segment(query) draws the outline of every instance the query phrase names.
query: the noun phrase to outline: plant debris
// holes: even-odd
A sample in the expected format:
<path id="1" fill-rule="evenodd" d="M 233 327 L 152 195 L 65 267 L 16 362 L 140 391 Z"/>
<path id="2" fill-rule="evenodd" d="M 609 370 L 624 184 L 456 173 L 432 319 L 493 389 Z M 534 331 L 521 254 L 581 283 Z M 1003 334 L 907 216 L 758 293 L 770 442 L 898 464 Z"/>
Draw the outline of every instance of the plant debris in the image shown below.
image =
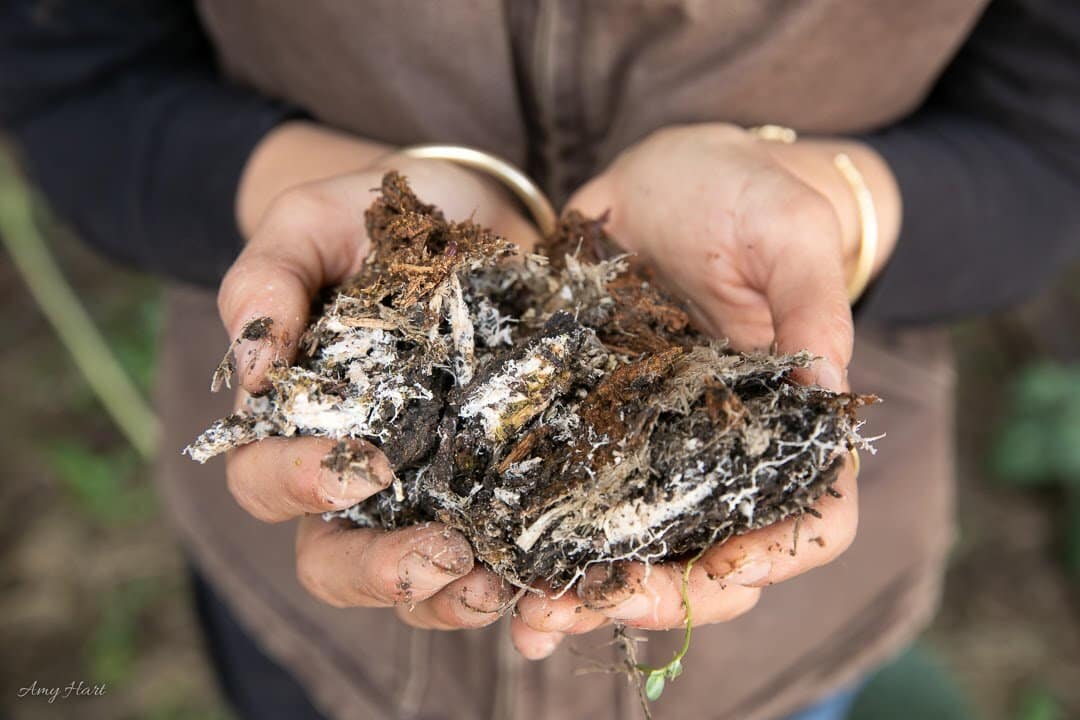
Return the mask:
<path id="1" fill-rule="evenodd" d="M 482 563 L 521 588 L 543 579 L 563 593 L 593 564 L 632 559 L 649 563 L 690 556 L 717 542 L 807 511 L 836 478 L 844 454 L 864 444 L 855 410 L 876 399 L 799 385 L 789 375 L 813 362 L 810 354 L 739 353 L 693 329 L 683 306 L 655 285 L 646 269 L 633 266 L 604 233 L 604 221 L 570 211 L 537 253 L 522 253 L 504 239 L 471 221 L 454 223 L 415 196 L 402 176 L 391 171 L 365 218 L 373 250 L 357 276 L 328 292 L 301 342 L 302 354 L 293 366 L 274 366 L 269 393 L 248 399 L 244 409 L 215 423 L 184 451 L 199 462 L 262 437 L 303 435 L 366 440 L 384 452 L 396 476 L 391 488 L 330 517 L 346 517 L 358 525 L 391 529 L 433 519 L 464 532 Z M 329 466 L 345 468 L 368 460 L 348 453 L 363 444 L 341 442 Z M 241 335 L 261 338 L 271 329 L 264 318 Z M 217 375 L 229 377 L 231 352 Z"/>

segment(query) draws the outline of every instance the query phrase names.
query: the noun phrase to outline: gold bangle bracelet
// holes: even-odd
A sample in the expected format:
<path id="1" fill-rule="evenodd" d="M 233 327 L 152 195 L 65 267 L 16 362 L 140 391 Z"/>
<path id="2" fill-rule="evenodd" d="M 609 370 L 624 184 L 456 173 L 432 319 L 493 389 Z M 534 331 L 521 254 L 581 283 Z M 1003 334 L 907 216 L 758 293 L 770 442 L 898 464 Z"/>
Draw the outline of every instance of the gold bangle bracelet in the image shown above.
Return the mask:
<path id="1" fill-rule="evenodd" d="M 855 267 L 847 283 L 847 292 L 849 301 L 852 305 L 856 303 L 868 286 L 872 276 L 879 242 L 879 229 L 873 197 L 862 175 L 846 153 L 839 153 L 832 158 L 834 165 L 849 187 L 855 199 L 860 228 L 858 254 Z M 777 125 L 763 125 L 747 129 L 750 133 L 759 139 L 790 144 L 797 140 L 797 133 L 793 129 Z"/>
<path id="2" fill-rule="evenodd" d="M 860 238 L 856 265 L 846 285 L 850 304 L 855 304 L 870 283 L 878 248 L 879 232 L 876 211 L 872 195 L 862 175 L 846 153 L 839 153 L 834 158 L 834 165 L 847 183 L 855 198 L 860 226 Z"/>
<path id="3" fill-rule="evenodd" d="M 771 124 L 762 125 L 748 128 L 749 133 L 762 140 L 778 142 L 785 144 L 793 144 L 797 139 L 797 133 L 794 129 L 783 126 Z"/>
<path id="4" fill-rule="evenodd" d="M 398 153 L 407 157 L 447 161 L 477 170 L 494 177 L 510 189 L 524 203 L 544 238 L 552 235 L 556 230 L 557 216 L 550 202 L 540 188 L 519 169 L 509 162 L 492 154 L 470 147 L 455 145 L 425 144 L 403 148 Z"/>

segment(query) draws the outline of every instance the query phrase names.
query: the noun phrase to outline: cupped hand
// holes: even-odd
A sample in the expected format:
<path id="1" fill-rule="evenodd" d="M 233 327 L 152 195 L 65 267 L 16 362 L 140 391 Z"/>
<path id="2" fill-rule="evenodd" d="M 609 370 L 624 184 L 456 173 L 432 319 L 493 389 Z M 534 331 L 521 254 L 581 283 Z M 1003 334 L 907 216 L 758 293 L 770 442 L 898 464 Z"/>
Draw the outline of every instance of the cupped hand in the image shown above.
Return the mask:
<path id="1" fill-rule="evenodd" d="M 356 442 L 359 455 L 367 459 L 341 472 L 322 463 L 335 444 L 332 439 L 306 438 L 268 438 L 230 452 L 226 460 L 228 487 L 239 504 L 256 518 L 273 523 L 300 517 L 296 546 L 298 580 L 316 597 L 338 607 L 376 607 L 398 605 L 401 619 L 416 626 L 445 629 L 482 626 L 494 621 L 511 597 L 508 586 L 489 572 L 475 565 L 470 546 L 462 534 L 434 523 L 387 532 L 355 528 L 345 521 L 325 522 L 316 514 L 346 508 L 386 488 L 393 476 L 387 460 L 373 447 Z M 500 189 L 471 172 L 440 162 L 410 160 L 392 155 L 367 170 L 302 184 L 280 193 L 263 214 L 241 254 L 225 276 L 218 297 L 219 312 L 231 338 L 237 338 L 252 319 L 271 318 L 265 336 L 242 341 L 236 349 L 238 379 L 244 391 L 255 394 L 268 389 L 266 373 L 273 363 L 292 361 L 306 325 L 311 301 L 320 288 L 340 282 L 358 270 L 370 247 L 363 216 L 386 169 L 401 170 L 421 197 L 438 205 L 450 219 L 472 218 L 513 240 L 528 244 L 535 243 L 535 231 Z"/>
<path id="2" fill-rule="evenodd" d="M 821 359 L 798 379 L 837 391 L 846 389 L 846 369 L 852 354 L 853 329 L 845 282 L 857 255 L 858 225 L 849 190 L 830 163 L 836 149 L 810 145 L 785 146 L 761 141 L 736 126 L 700 125 L 662 129 L 618 157 L 609 168 L 580 189 L 567 204 L 592 217 L 608 212 L 607 229 L 615 240 L 657 271 L 661 282 L 688 300 L 697 323 L 707 331 L 730 340 L 736 349 L 775 348 L 784 353 L 807 349 Z M 728 621 L 754 607 L 764 586 L 785 580 L 836 559 L 852 542 L 858 522 L 856 470 L 847 460 L 834 486 L 840 497 L 825 496 L 814 505 L 820 517 L 807 514 L 736 538 L 707 550 L 693 566 L 687 587 L 694 625 Z M 535 594 L 521 599 L 513 629 L 514 643 L 525 656 L 535 658 L 550 654 L 564 634 L 585 632 L 613 619 L 643 629 L 668 629 L 684 624 L 686 613 L 682 597 L 684 565 L 626 563 L 617 569 L 626 582 L 604 582 L 612 568 L 594 567 L 572 592 L 556 600 Z M 878 268 L 892 249 L 899 207 L 885 206 L 885 238 Z M 858 158 L 876 175 L 889 173 L 881 160 L 863 151 Z M 881 195 L 894 204 L 894 187 L 885 184 Z M 855 152 L 849 142 L 839 149 Z"/>
<path id="3" fill-rule="evenodd" d="M 821 517 L 808 514 L 762 528 L 710 548 L 693 564 L 686 587 L 694 627 L 732 620 L 755 607 L 765 586 L 781 582 L 828 563 L 844 552 L 854 539 L 858 521 L 856 473 L 850 463 L 842 469 L 834 487 L 839 496 L 827 495 L 813 505 Z M 613 566 L 594 566 L 574 589 L 555 599 L 550 593 L 525 595 L 518 603 L 511 630 L 515 646 L 527 658 L 540 659 L 549 655 L 566 635 L 581 634 L 615 621 L 631 627 L 648 630 L 666 630 L 684 626 L 686 611 L 683 601 L 684 563 L 662 563 L 647 567 L 641 563 L 626 562 Z M 610 582 L 613 573 L 620 577 L 617 583 Z"/>

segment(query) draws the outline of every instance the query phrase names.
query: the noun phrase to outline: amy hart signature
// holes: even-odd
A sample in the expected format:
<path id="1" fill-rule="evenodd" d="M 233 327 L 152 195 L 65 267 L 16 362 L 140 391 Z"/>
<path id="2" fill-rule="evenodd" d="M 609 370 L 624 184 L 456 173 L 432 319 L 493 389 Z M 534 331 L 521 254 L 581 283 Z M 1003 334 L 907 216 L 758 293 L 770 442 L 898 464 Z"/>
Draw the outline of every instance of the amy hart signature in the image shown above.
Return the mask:
<path id="1" fill-rule="evenodd" d="M 18 698 L 33 697 L 48 697 L 47 703 L 53 704 L 57 699 L 67 699 L 73 697 L 87 697 L 104 696 L 106 692 L 106 684 L 91 684 L 84 681 L 74 681 L 66 686 L 49 686 L 39 685 L 35 679 L 30 685 L 20 688 L 17 693 Z"/>

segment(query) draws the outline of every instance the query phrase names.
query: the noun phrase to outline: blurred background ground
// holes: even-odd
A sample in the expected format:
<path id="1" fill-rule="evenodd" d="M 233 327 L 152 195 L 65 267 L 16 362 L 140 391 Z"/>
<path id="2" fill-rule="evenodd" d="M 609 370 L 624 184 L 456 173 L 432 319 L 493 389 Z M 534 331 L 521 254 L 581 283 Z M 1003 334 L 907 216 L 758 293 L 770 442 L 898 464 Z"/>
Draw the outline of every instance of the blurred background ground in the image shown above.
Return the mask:
<path id="1" fill-rule="evenodd" d="M 30 299 L 7 256 L 0 253 L 0 463 L 0 703 L 0 717 L 177 720 L 229 717 L 209 672 L 189 606 L 183 559 L 172 543 L 148 483 L 150 471 L 112 425 Z M 960 535 L 953 557 L 943 610 L 916 652 L 906 655 L 873 682 L 856 707 L 859 718 L 985 718 L 989 720 L 1062 720 L 1080 715 L 1080 276 L 1075 270 L 1052 290 L 1008 316 L 965 324 L 954 332 L 959 356 Z M 146 393 L 152 389 L 155 339 L 161 318 L 157 287 L 152 280 L 115 268 L 54 228 L 47 236 L 66 273 L 122 362 Z M 40 687 L 65 686 L 78 679 L 107 685 L 105 696 L 49 704 L 44 697 L 17 699 L 17 691 L 35 681 Z"/>
<path id="2" fill-rule="evenodd" d="M 0 639 L 0 706 L 13 719 L 61 718 L 174 720 L 225 717 L 200 647 L 188 601 L 182 558 L 171 541 L 149 486 L 149 472 L 104 413 L 28 295 L 7 256 L 0 257 L 0 399 L 0 455 L 3 465 L 0 501 Z M 154 282 L 114 268 L 72 240 L 58 235 L 49 238 L 76 288 L 123 363 L 145 391 L 151 387 L 160 306 Z M 39 687 L 65 686 L 78 679 L 107 685 L 106 696 L 47 703 L 44 697 L 17 698 L 18 690 L 36 680 Z"/>

